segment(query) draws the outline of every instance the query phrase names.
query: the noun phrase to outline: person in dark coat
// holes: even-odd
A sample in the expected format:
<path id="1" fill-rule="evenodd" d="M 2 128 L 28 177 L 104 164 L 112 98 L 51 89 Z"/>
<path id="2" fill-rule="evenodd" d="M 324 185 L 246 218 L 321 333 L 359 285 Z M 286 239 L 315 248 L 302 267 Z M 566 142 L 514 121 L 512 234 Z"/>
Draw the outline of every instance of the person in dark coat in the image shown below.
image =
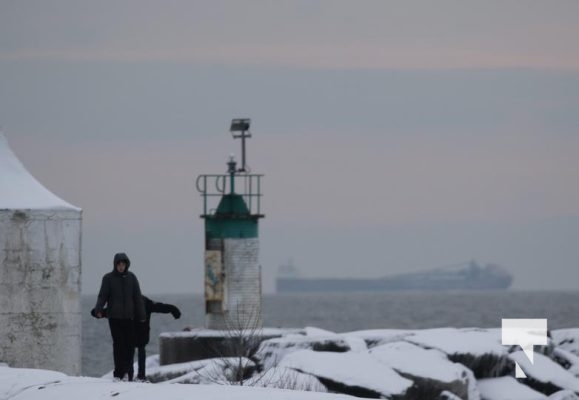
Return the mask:
<path id="1" fill-rule="evenodd" d="M 135 326 L 136 334 L 136 346 L 138 350 L 138 368 L 137 379 L 142 381 L 146 380 L 146 371 L 145 367 L 146 357 L 146 346 L 149 342 L 150 338 L 150 318 L 152 313 L 164 313 L 166 314 L 171 313 L 175 319 L 179 319 L 181 315 L 180 311 L 176 306 L 153 301 L 145 296 L 143 296 L 145 306 L 146 320 L 141 322 L 136 322 Z"/>
<path id="2" fill-rule="evenodd" d="M 137 277 L 129 271 L 130 261 L 126 253 L 117 253 L 114 257 L 114 270 L 104 275 L 102 281 L 96 304 L 93 311 L 96 318 L 105 318 L 105 305 L 107 309 L 106 314 L 108 318 L 113 344 L 114 370 L 113 376 L 117 379 L 124 379 L 126 375 L 128 380 L 132 382 L 132 366 L 134 358 L 135 338 L 135 321 L 146 321 L 145 307 Z"/>
<path id="3" fill-rule="evenodd" d="M 146 381 L 146 346 L 149 342 L 150 338 L 150 318 L 152 313 L 171 313 L 175 319 L 179 319 L 181 315 L 180 309 L 173 305 L 153 301 L 147 297 L 143 296 L 144 305 L 145 305 L 146 321 L 135 321 L 135 346 L 138 350 L 138 369 L 137 380 Z M 108 317 L 108 311 L 105 307 L 102 314 L 104 317 Z M 132 364 L 129 372 L 129 376 L 133 376 L 134 372 Z M 96 317 L 96 310 L 94 308 L 91 312 L 92 317 Z"/>

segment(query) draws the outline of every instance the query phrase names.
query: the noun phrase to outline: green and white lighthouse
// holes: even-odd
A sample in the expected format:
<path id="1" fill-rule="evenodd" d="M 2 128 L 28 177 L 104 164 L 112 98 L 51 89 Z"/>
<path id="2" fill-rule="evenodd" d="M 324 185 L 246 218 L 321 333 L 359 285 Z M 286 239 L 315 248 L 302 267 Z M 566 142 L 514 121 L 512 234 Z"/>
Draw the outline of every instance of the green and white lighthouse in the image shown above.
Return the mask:
<path id="1" fill-rule="evenodd" d="M 240 138 L 242 142 L 242 163 L 239 169 L 232 155 L 228 161 L 226 174 L 201 175 L 197 178 L 197 188 L 203 198 L 203 213 L 201 217 L 205 222 L 205 255 L 204 259 L 205 287 L 205 306 L 206 310 L 205 327 L 209 329 L 243 329 L 258 328 L 262 326 L 261 305 L 261 267 L 259 263 L 259 220 L 265 216 L 261 212 L 261 179 L 263 175 L 249 173 L 245 160 L 245 139 L 251 137 L 249 131 L 250 119 L 233 119 L 231 126 L 231 131 L 234 138 Z"/>

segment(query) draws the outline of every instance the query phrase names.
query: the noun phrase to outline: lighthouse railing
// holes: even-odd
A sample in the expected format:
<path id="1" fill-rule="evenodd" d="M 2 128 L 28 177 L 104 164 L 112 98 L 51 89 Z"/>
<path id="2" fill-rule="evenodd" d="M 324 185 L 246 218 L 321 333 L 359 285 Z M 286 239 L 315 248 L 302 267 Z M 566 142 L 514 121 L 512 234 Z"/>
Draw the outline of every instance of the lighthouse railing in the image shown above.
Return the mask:
<path id="1" fill-rule="evenodd" d="M 198 176 L 196 182 L 196 188 L 203 200 L 203 212 L 202 216 L 209 216 L 213 214 L 219 202 L 220 198 L 227 194 L 227 188 L 231 186 L 231 176 L 226 174 L 204 174 Z M 261 192 L 261 178 L 265 175 L 261 174 L 235 174 L 233 178 L 236 180 L 235 185 L 235 193 L 242 196 L 250 212 L 250 215 L 258 217 L 263 216 L 261 212 L 261 198 L 263 195 Z"/>

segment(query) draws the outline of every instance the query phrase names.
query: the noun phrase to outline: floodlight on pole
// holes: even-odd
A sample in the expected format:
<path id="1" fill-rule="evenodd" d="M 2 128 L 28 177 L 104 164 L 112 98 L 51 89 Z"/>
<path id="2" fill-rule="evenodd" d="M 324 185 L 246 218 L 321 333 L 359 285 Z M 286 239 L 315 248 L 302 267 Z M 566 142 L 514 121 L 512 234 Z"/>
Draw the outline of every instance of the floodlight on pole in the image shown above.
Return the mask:
<path id="1" fill-rule="evenodd" d="M 245 138 L 251 138 L 251 134 L 249 131 L 251 120 L 248 118 L 238 118 L 236 119 L 232 119 L 231 123 L 230 130 L 234 139 L 241 139 L 242 150 L 241 153 L 242 158 L 241 163 L 241 168 L 239 168 L 238 172 L 246 172 L 246 151 Z"/>

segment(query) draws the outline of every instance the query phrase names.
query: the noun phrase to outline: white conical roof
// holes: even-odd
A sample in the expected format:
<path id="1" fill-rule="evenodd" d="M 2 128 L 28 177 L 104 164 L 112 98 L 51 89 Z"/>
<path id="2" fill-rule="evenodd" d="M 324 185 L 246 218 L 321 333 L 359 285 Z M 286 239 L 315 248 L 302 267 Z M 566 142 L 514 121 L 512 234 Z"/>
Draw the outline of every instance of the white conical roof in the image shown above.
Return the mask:
<path id="1" fill-rule="evenodd" d="M 0 209 L 64 209 L 81 211 L 80 209 L 66 202 L 55 195 L 46 188 L 31 175 L 10 148 L 4 135 L 0 131 Z"/>

